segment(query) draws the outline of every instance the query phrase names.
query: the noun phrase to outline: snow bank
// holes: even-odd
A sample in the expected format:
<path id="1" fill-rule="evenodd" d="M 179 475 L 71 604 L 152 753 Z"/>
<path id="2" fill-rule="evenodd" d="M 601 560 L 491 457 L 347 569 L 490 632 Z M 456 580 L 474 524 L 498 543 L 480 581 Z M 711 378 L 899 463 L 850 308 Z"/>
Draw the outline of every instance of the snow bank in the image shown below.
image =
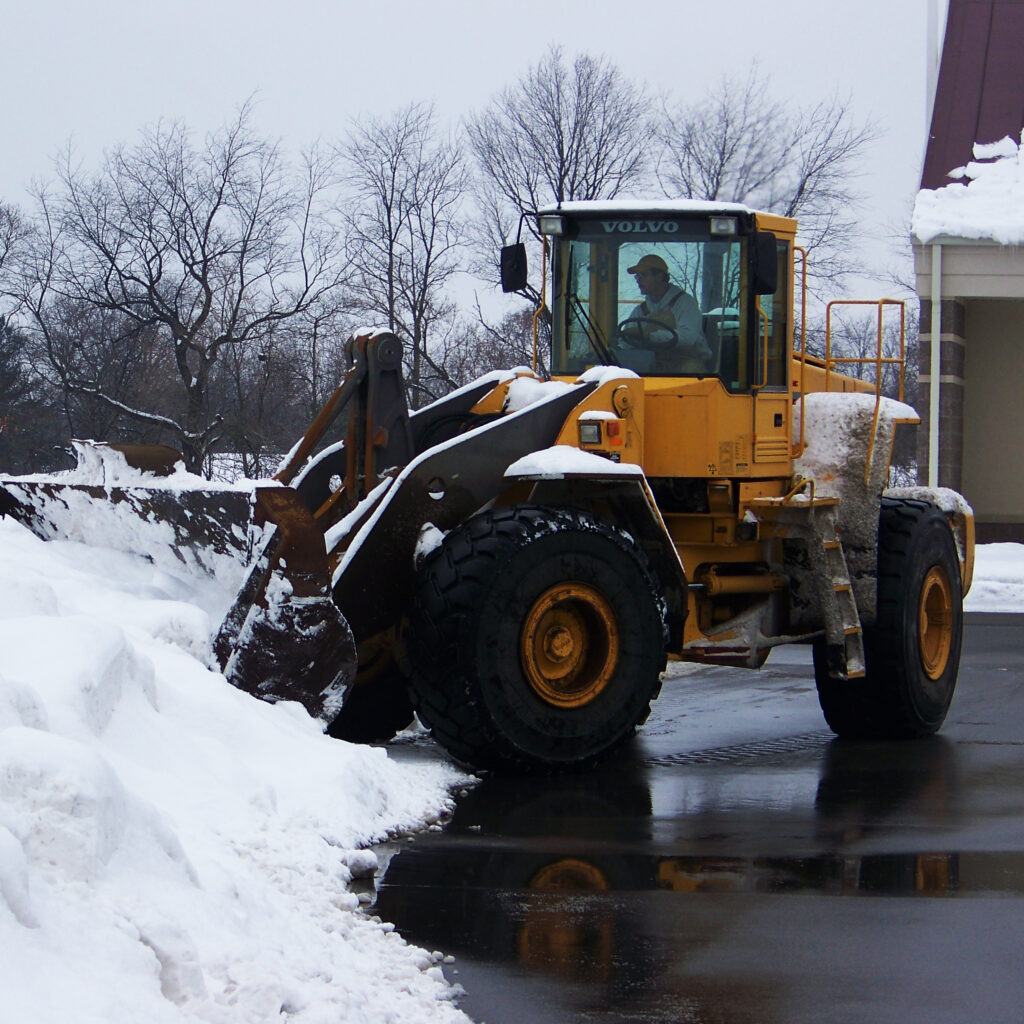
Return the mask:
<path id="1" fill-rule="evenodd" d="M 939 189 L 919 191 L 912 218 L 912 232 L 919 241 L 926 244 L 942 236 L 992 240 L 1004 245 L 1024 244 L 1024 166 L 1021 148 L 1013 139 L 1006 137 L 999 142 L 985 145 L 975 144 L 973 161 L 948 173 L 951 178 L 967 178 L 967 185 L 956 181 Z"/>
<path id="2" fill-rule="evenodd" d="M 374 868 L 375 856 L 359 847 L 436 821 L 450 809 L 449 790 L 466 778 L 448 765 L 399 766 L 383 750 L 331 741 L 297 704 L 266 705 L 234 689 L 203 665 L 212 623 L 199 607 L 182 598 L 188 586 L 142 559 L 67 542 L 44 543 L 10 520 L 0 520 L 0 934 L 4 1020 L 44 1023 L 245 1022 L 437 1021 L 465 1020 L 432 958 L 360 911 L 348 882 Z"/>

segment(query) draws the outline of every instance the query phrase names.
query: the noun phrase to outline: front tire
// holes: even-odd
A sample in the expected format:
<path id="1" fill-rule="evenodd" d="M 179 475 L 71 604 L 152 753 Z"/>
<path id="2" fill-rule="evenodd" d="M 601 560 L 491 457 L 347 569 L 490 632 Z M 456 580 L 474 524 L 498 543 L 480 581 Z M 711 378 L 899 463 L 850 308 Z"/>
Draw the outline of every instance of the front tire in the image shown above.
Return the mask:
<path id="1" fill-rule="evenodd" d="M 423 565 L 411 622 L 412 692 L 417 715 L 454 757 L 479 768 L 566 768 L 596 761 L 622 743 L 648 715 L 665 663 L 664 611 L 657 583 L 640 549 L 628 535 L 586 512 L 516 505 L 483 513 L 452 532 Z"/>
<path id="2" fill-rule="evenodd" d="M 960 569 L 954 537 L 946 517 L 938 507 L 926 500 L 883 498 L 879 523 L 877 616 L 875 624 L 864 631 L 867 677 L 840 681 L 829 676 L 823 641 L 814 645 L 814 661 L 819 700 L 828 725 L 840 736 L 848 738 L 912 738 L 935 734 L 944 722 L 956 685 L 962 639 L 963 614 Z"/>

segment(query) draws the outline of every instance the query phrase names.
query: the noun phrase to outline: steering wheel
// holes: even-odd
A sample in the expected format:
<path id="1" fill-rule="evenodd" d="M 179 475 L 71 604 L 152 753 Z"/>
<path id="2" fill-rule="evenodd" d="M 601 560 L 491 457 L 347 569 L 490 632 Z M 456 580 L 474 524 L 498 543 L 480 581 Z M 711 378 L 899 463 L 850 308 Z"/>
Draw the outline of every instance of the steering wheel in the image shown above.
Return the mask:
<path id="1" fill-rule="evenodd" d="M 659 319 L 652 317 L 632 317 L 624 320 L 618 324 L 617 331 L 618 338 L 631 347 L 656 351 L 665 350 L 676 347 L 679 343 L 679 337 L 677 331 Z M 662 332 L 667 332 L 670 336 L 666 341 L 655 341 L 651 334 L 656 330 Z"/>

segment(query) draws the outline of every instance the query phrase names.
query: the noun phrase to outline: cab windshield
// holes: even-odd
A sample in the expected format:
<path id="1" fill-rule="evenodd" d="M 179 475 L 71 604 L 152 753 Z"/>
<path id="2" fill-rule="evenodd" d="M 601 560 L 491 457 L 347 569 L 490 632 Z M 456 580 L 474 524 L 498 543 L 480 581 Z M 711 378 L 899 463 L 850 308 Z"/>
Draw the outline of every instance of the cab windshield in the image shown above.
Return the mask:
<path id="1" fill-rule="evenodd" d="M 618 364 L 643 375 L 714 375 L 723 377 L 727 386 L 738 386 L 737 340 L 744 336 L 747 313 L 741 300 L 745 278 L 745 238 L 713 236 L 692 227 L 671 222 L 583 221 L 572 238 L 559 237 L 554 256 L 553 325 L 553 373 L 573 375 L 595 364 Z"/>

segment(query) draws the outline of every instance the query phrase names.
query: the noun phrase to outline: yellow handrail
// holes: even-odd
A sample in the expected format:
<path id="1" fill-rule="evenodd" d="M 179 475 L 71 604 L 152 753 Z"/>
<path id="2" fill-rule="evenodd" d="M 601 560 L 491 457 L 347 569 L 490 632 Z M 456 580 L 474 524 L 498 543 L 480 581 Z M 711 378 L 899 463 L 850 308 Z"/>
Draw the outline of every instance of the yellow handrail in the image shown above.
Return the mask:
<path id="1" fill-rule="evenodd" d="M 800 388 L 800 438 L 794 455 L 801 455 L 805 447 L 805 411 L 804 407 L 806 359 L 806 325 L 807 293 L 807 251 L 803 247 L 794 245 L 793 250 L 795 254 L 799 253 L 801 258 L 801 322 L 800 326 L 801 336 L 799 388 Z"/>
<path id="2" fill-rule="evenodd" d="M 850 299 L 829 301 L 826 308 L 825 391 L 829 391 L 830 377 L 833 365 L 875 363 L 876 370 L 875 389 L 875 406 L 864 474 L 865 484 L 868 483 L 880 409 L 883 365 L 898 364 L 898 395 L 901 403 L 904 397 L 905 357 L 905 326 L 906 320 L 905 301 L 897 299 L 882 298 L 877 300 L 862 300 Z M 875 357 L 831 357 L 831 316 L 833 305 L 869 305 L 877 307 L 877 344 Z M 897 305 L 900 310 L 900 354 L 898 358 L 883 356 L 883 312 L 886 305 Z M 803 418 L 800 426 L 803 431 Z"/>
<path id="3" fill-rule="evenodd" d="M 761 305 L 760 296 L 755 298 L 755 308 L 760 322 L 763 327 L 762 342 L 763 357 L 762 366 L 762 376 L 760 384 L 751 384 L 751 392 L 759 391 L 767 386 L 768 370 L 768 349 L 770 337 L 769 332 L 769 321 L 768 314 L 762 309 Z"/>

